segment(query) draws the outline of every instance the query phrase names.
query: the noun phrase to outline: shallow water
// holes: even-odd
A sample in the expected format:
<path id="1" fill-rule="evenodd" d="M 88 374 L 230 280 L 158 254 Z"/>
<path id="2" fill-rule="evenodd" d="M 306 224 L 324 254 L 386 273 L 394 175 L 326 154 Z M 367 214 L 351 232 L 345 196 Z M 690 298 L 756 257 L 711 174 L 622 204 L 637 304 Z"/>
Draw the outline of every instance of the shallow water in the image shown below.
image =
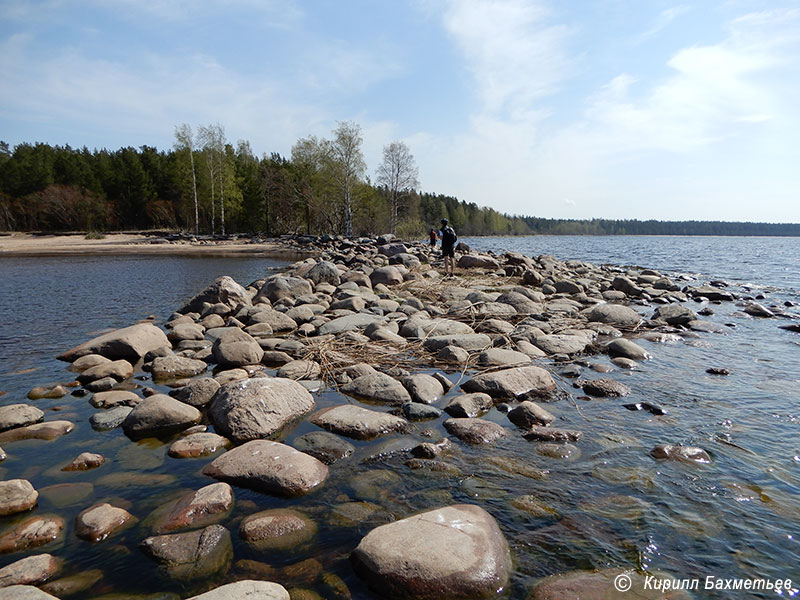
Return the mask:
<path id="1" fill-rule="evenodd" d="M 373 443 L 357 442 L 358 456 L 331 467 L 331 477 L 321 489 L 301 499 L 285 500 L 235 488 L 235 508 L 222 523 L 232 532 L 234 560 L 253 559 L 281 569 L 312 557 L 322 564 L 281 571 L 275 579 L 289 587 L 315 588 L 324 598 L 337 597 L 318 571 L 335 574 L 348 585 L 353 598 L 374 598 L 352 573 L 346 556 L 374 525 L 424 509 L 454 502 L 478 503 L 497 518 L 513 550 L 516 569 L 507 597 L 524 599 L 538 577 L 574 569 L 616 566 L 665 570 L 679 577 L 737 577 L 790 578 L 800 584 L 800 443 L 800 392 L 800 335 L 777 328 L 784 320 L 743 317 L 734 304 L 720 304 L 709 321 L 736 324 L 724 334 L 702 334 L 688 343 L 660 344 L 641 342 L 655 357 L 638 371 L 611 374 L 634 390 L 626 399 L 581 400 L 565 378 L 559 382 L 574 397 L 545 406 L 557 417 L 557 426 L 583 430 L 584 438 L 568 460 L 542 455 L 538 444 L 526 441 L 496 408 L 485 416 L 506 426 L 513 434 L 488 449 L 461 445 L 450 461 L 462 471 L 460 476 L 411 471 L 400 456 L 364 462 L 384 442 L 404 441 L 397 435 Z M 42 494 L 36 513 L 58 513 L 68 522 L 64 540 L 38 549 L 67 559 L 67 573 L 101 568 L 105 575 L 86 598 L 113 591 L 193 593 L 208 582 L 178 583 L 165 579 L 137 547 L 151 533 L 147 516 L 180 490 L 197 489 L 214 481 L 200 473 L 209 459 L 177 460 L 164 455 L 169 442 L 149 439 L 133 444 L 118 430 L 94 432 L 87 422 L 94 410 L 85 398 L 34 401 L 52 419 L 71 419 L 77 430 L 54 442 L 28 441 L 6 445 L 9 458 L 0 465 L 3 478 L 27 477 Z M 53 357 L 105 328 L 126 326 L 153 313 L 160 322 L 216 277 L 227 273 L 243 284 L 264 276 L 273 263 L 256 258 L 85 257 L 0 259 L 4 309 L 0 335 L 0 404 L 24 402 L 31 386 L 70 378 L 65 366 Z M 633 264 L 773 287 L 764 303 L 798 300 L 797 239 L 782 238 L 601 238 L 571 236 L 464 240 L 483 249 L 507 249 L 599 263 Z M 289 555 L 252 550 L 237 538 L 239 520 L 252 512 L 286 505 L 306 511 L 320 527 L 314 544 Z M 100 544 L 89 544 L 73 535 L 74 516 L 92 504 L 111 499 L 141 520 L 137 526 Z M 657 462 L 648 455 L 654 445 L 666 442 L 699 445 L 712 453 L 713 464 L 698 466 Z M 84 450 L 103 453 L 112 461 L 89 473 L 62 473 L 60 467 Z M 510 504 L 515 497 L 532 493 L 547 509 L 534 516 Z M 645 400 L 668 409 L 666 417 L 626 410 L 620 405 Z M 47 486 L 78 482 L 94 484 L 74 489 L 75 497 L 49 492 Z M 347 524 L 343 515 L 354 509 L 376 511 L 360 524 Z M 319 408 L 343 401 L 334 390 L 315 395 Z M 731 369 L 728 378 L 705 374 L 710 365 Z M 420 425 L 434 430 L 434 440 L 445 434 L 440 420 Z M 306 422 L 288 436 L 286 442 L 316 428 Z M 0 555 L 0 567 L 26 555 Z M 725 592 L 699 592 L 698 597 L 728 598 Z M 4 518 L 2 528 L 24 517 Z M 600 355 L 591 361 L 607 363 Z"/>

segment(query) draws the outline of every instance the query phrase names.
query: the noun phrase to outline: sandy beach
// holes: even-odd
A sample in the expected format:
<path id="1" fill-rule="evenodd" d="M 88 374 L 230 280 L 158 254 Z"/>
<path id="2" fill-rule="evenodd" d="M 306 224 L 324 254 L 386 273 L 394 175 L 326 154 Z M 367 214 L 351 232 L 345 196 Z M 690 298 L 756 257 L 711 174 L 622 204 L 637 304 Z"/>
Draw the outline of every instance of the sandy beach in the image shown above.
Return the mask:
<path id="1" fill-rule="evenodd" d="M 171 255 L 208 255 L 251 254 L 278 257 L 297 256 L 296 252 L 277 241 L 254 243 L 248 239 L 211 241 L 207 240 L 190 241 L 186 240 L 171 241 L 159 236 L 122 233 L 105 234 L 102 239 L 87 239 L 85 233 L 54 235 L 44 235 L 21 233 L 0 236 L 0 256 L 41 256 L 106 254 L 111 255 L 132 254 Z"/>

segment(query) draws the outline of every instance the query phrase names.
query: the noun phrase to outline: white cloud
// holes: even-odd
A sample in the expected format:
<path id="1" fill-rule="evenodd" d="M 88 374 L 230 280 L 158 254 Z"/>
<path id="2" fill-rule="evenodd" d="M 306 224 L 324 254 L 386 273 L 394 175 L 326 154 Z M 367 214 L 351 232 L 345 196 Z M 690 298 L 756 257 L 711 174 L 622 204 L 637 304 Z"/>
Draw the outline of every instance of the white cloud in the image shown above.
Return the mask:
<path id="1" fill-rule="evenodd" d="M 651 28 L 643 32 L 635 39 L 635 43 L 639 44 L 655 36 L 674 22 L 678 18 L 691 11 L 690 5 L 677 5 L 661 11 L 657 17 L 655 22 Z"/>

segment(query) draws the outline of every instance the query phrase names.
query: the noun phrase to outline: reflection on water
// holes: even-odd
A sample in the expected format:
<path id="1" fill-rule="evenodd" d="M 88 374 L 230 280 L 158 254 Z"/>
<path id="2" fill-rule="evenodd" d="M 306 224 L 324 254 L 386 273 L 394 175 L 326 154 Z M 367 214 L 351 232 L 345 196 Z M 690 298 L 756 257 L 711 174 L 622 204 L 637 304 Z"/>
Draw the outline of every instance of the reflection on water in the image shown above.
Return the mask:
<path id="1" fill-rule="evenodd" d="M 723 334 L 702 334 L 702 344 L 640 342 L 655 357 L 639 370 L 612 373 L 634 391 L 625 398 L 547 404 L 561 427 L 585 432 L 572 455 L 540 450 L 541 445 L 513 434 L 487 449 L 459 445 L 446 459 L 455 469 L 444 473 L 409 469 L 402 454 L 366 463 L 357 458 L 374 453 L 374 445 L 357 441 L 354 458 L 332 466 L 329 482 L 307 497 L 288 501 L 235 487 L 235 509 L 220 522 L 232 532 L 235 562 L 230 575 L 270 577 L 289 587 L 315 589 L 323 598 L 334 598 L 342 581 L 354 598 L 373 598 L 351 571 L 347 556 L 363 535 L 377 525 L 431 507 L 456 502 L 478 503 L 498 519 L 514 554 L 516 567 L 508 597 L 524 599 L 537 578 L 563 571 L 617 566 L 667 571 L 679 577 L 723 577 L 800 578 L 800 550 L 796 539 L 800 523 L 800 464 L 798 456 L 798 334 L 777 329 L 782 322 L 733 315 L 736 305 L 720 304 L 710 321 L 737 324 Z M 87 421 L 94 411 L 85 398 L 69 397 L 34 402 L 50 419 L 67 418 L 77 423 L 76 431 L 54 442 L 22 441 L 4 448 L 10 457 L 0 465 L 3 478 L 28 478 L 41 493 L 37 514 L 57 513 L 68 523 L 64 540 L 41 549 L 66 559 L 68 573 L 101 569 L 103 576 L 91 593 L 172 591 L 185 596 L 203 586 L 166 580 L 137 547 L 151 532 L 149 515 L 182 493 L 214 482 L 200 472 L 209 459 L 174 459 L 166 455 L 167 440 L 129 441 L 120 431 L 94 432 Z M 5 318 L 0 323 L 0 388 L 3 405 L 22 401 L 32 386 L 70 378 L 54 355 L 89 338 L 89 332 L 128 325 L 153 313 L 160 322 L 218 275 L 229 274 L 244 284 L 268 274 L 269 261 L 251 258 L 102 257 L 100 258 L 0 259 Z M 796 241 L 717 238 L 549 238 L 467 240 L 474 246 L 511 248 L 530 254 L 551 253 L 562 259 L 639 264 L 742 281 L 756 280 L 781 289 L 768 295 L 767 303 L 794 299 L 800 280 L 796 267 L 787 270 Z M 241 541 L 237 533 L 242 518 L 259 510 L 292 507 L 305 512 L 319 527 L 314 543 L 289 553 L 258 550 Z M 139 520 L 137 525 L 98 545 L 77 539 L 71 523 L 80 511 L 102 500 L 127 509 Z M 704 447 L 714 458 L 710 466 L 655 461 L 648 452 L 659 443 L 681 443 Z M 82 451 L 100 452 L 111 460 L 96 470 L 69 474 L 59 469 Z M 727 257 L 713 252 L 729 242 L 748 258 L 740 273 Z M 667 409 L 664 416 L 628 411 L 621 404 L 647 401 Z M 319 408 L 343 401 L 334 390 L 314 395 Z M 435 439 L 446 435 L 439 420 L 422 424 Z M 727 378 L 706 374 L 708 366 L 724 366 L 732 372 Z M 514 430 L 504 414 L 493 409 L 486 417 Z M 317 428 L 305 422 L 286 441 Z M 0 555 L 0 567 L 21 558 L 23 554 Z M 3 519 L 3 527 L 25 520 L 22 516 Z M 724 591 L 701 596 L 726 599 Z M 606 356 L 591 359 L 608 365 Z M 455 392 L 437 404 L 445 405 Z"/>

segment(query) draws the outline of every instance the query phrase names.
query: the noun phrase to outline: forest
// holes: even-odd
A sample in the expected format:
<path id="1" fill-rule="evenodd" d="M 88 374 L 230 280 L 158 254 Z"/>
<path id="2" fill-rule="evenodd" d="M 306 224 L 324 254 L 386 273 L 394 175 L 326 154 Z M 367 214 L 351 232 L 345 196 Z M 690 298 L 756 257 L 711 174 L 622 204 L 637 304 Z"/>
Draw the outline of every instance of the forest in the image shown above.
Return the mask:
<path id="1" fill-rule="evenodd" d="M 739 223 L 698 221 L 568 220 L 509 215 L 443 194 L 421 192 L 414 156 L 404 142 L 394 141 L 383 147 L 382 162 L 370 176 L 363 155 L 361 129 L 355 122 L 339 122 L 329 138 L 306 137 L 295 142 L 289 158 L 276 153 L 255 156 L 248 141 L 229 142 L 221 125 L 199 126 L 195 132 L 187 123 L 174 128 L 175 145 L 167 151 L 148 146 L 122 148 L 115 151 L 24 143 L 12 147 L 0 141 L 0 231 L 45 232 L 76 231 L 95 232 L 164 229 L 178 230 L 197 235 L 247 234 L 269 237 L 286 234 L 332 234 L 368 236 L 389 232 L 405 238 L 421 237 L 446 216 L 461 237 L 479 235 L 759 235 L 800 236 L 799 224 Z"/>

